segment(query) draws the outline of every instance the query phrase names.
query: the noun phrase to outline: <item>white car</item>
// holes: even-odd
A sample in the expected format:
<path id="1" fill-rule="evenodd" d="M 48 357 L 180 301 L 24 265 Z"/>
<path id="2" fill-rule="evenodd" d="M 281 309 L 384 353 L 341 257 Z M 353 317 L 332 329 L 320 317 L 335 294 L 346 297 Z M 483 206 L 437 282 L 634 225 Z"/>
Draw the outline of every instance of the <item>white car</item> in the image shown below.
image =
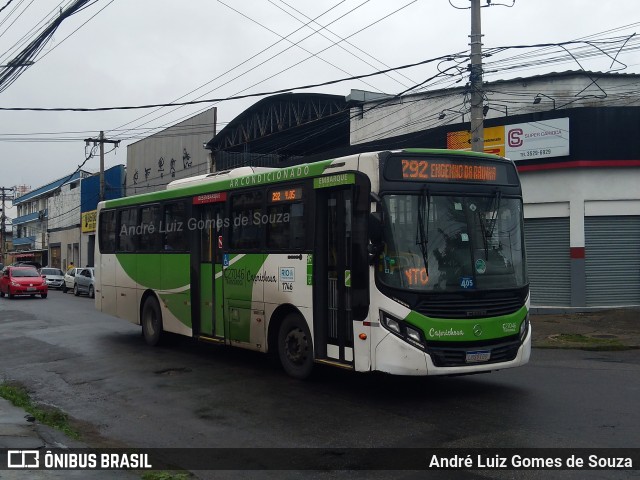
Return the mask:
<path id="1" fill-rule="evenodd" d="M 60 269 L 56 268 L 47 267 L 43 267 L 40 271 L 41 276 L 45 278 L 46 283 L 49 288 L 63 289 L 65 283 L 64 280 L 64 273 Z"/>
<path id="2" fill-rule="evenodd" d="M 68 269 L 64 276 L 64 284 L 62 288 L 64 293 L 70 290 L 73 291 L 75 283 L 75 276 L 84 268 L 74 267 L 75 268 Z"/>

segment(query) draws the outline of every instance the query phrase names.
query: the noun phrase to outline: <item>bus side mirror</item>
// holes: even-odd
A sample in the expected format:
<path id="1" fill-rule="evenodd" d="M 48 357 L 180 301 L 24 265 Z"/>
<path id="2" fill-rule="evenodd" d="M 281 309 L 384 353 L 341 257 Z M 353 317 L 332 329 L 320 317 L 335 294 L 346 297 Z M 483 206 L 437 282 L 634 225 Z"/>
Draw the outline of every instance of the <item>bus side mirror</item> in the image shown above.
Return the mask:
<path id="1" fill-rule="evenodd" d="M 371 212 L 369 219 L 369 237 L 371 242 L 368 246 L 369 262 L 370 265 L 374 264 L 375 260 L 383 250 L 382 240 L 383 236 L 383 227 L 382 214 L 378 212 Z"/>
<path id="2" fill-rule="evenodd" d="M 372 244 L 377 245 L 382 243 L 383 229 L 382 214 L 378 212 L 371 212 L 369 219 L 369 237 Z"/>

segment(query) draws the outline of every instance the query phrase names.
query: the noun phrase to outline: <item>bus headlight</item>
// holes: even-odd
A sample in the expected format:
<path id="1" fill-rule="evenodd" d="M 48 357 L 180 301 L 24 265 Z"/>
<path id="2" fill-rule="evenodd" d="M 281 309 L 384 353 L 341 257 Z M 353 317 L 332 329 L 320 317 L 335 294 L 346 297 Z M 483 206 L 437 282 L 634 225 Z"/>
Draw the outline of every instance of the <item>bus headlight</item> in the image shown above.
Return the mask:
<path id="1" fill-rule="evenodd" d="M 419 348 L 424 349 L 425 345 L 421 331 L 405 322 L 395 318 L 385 312 L 380 311 L 381 323 L 384 327 L 392 333 Z"/>
<path id="2" fill-rule="evenodd" d="M 407 334 L 407 338 L 412 341 L 416 343 L 421 343 L 421 337 L 419 331 L 416 330 L 408 326 L 406 328 Z"/>
<path id="3" fill-rule="evenodd" d="M 382 317 L 384 326 L 385 326 L 390 330 L 395 333 L 399 335 L 401 335 L 401 330 L 399 321 L 383 313 Z"/>

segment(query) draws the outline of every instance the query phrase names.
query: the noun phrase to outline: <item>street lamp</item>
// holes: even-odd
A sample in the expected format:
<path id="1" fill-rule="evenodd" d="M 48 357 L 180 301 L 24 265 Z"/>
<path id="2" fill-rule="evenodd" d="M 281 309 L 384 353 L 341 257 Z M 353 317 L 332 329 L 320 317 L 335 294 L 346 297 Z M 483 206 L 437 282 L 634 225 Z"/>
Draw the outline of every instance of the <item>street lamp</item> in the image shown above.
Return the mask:
<path id="1" fill-rule="evenodd" d="M 487 104 L 483 106 L 483 115 L 485 116 L 487 115 L 489 110 L 493 109 L 491 110 L 502 111 L 495 107 L 496 106 L 491 106 Z M 505 116 L 508 116 L 508 108 L 506 105 L 492 104 L 505 109 L 504 112 Z"/>
<path id="2" fill-rule="evenodd" d="M 556 104 L 555 99 L 547 95 L 540 93 L 539 93 L 534 97 L 533 104 L 539 104 L 541 101 L 541 97 L 545 97 L 549 99 L 553 102 L 553 110 L 557 109 L 556 108 Z"/>
<path id="3" fill-rule="evenodd" d="M 447 111 L 452 112 L 458 115 L 461 115 L 462 117 L 462 122 L 464 122 L 464 117 L 465 113 L 463 112 L 458 111 L 450 109 L 447 108 L 442 110 L 439 115 L 438 118 L 440 120 L 444 119 L 446 117 L 446 113 Z"/>

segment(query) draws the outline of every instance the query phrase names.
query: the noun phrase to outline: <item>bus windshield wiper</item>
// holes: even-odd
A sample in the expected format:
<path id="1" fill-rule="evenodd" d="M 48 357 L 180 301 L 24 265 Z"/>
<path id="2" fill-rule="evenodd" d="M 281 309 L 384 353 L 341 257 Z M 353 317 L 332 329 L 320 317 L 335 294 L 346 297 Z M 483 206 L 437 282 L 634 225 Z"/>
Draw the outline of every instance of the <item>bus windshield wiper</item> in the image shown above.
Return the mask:
<path id="1" fill-rule="evenodd" d="M 483 216 L 479 211 L 477 212 L 485 253 L 485 260 L 488 260 L 489 241 L 492 237 L 497 223 L 498 213 L 501 201 L 501 191 L 497 189 L 496 193 L 492 199 L 491 204 Z M 485 225 L 485 220 L 488 212 L 492 215 L 488 229 Z"/>
<path id="2" fill-rule="evenodd" d="M 485 217 L 479 212 L 481 211 L 476 211 L 481 232 L 485 254 L 485 260 L 489 261 L 488 260 L 488 255 L 489 245 L 487 235 L 487 229 L 485 225 Z"/>
<path id="3" fill-rule="evenodd" d="M 426 273 L 428 276 L 428 227 L 430 207 L 430 197 L 428 189 L 424 188 L 421 193 L 418 203 L 418 222 L 416 233 L 416 243 L 420 248 Z"/>
<path id="4" fill-rule="evenodd" d="M 490 224 L 490 227 L 488 233 L 489 238 L 493 237 L 494 230 L 497 223 L 498 216 L 501 200 L 501 191 L 497 190 L 495 195 L 493 198 L 491 207 L 490 207 L 493 212 L 493 218 Z"/>

